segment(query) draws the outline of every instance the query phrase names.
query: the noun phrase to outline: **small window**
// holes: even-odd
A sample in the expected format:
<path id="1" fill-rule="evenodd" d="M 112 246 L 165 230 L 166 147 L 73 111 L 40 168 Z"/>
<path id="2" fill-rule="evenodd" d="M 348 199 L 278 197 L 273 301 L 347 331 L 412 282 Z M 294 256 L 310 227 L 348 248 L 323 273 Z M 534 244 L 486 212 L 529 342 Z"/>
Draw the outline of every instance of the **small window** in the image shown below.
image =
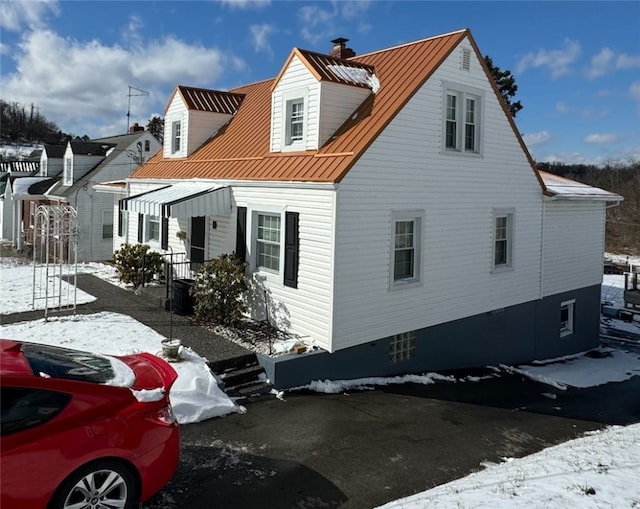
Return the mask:
<path id="1" fill-rule="evenodd" d="M 514 214 L 510 211 L 494 211 L 494 225 L 493 266 L 493 270 L 503 270 L 513 268 L 513 230 Z"/>
<path id="2" fill-rule="evenodd" d="M 145 152 L 149 152 L 150 150 L 150 142 L 149 140 L 145 140 L 144 146 L 144 150 Z"/>
<path id="3" fill-rule="evenodd" d="M 160 216 L 147 216 L 147 219 L 145 233 L 145 240 L 153 242 L 160 242 Z"/>
<path id="4" fill-rule="evenodd" d="M 397 363 L 411 359 L 415 356 L 415 345 L 416 339 L 415 332 L 412 331 L 392 336 L 390 340 L 389 345 L 389 358 L 392 363 Z"/>
<path id="5" fill-rule="evenodd" d="M 420 282 L 421 254 L 422 211 L 408 211 L 406 212 L 392 212 L 392 233 L 391 274 L 392 288 Z"/>
<path id="6" fill-rule="evenodd" d="M 102 211 L 102 239 L 109 239 L 113 238 L 113 211 L 108 209 Z"/>
<path id="7" fill-rule="evenodd" d="M 304 98 L 297 98 L 286 101 L 286 114 L 285 137 L 285 146 L 304 146 L 305 126 L 305 107 Z"/>
<path id="8" fill-rule="evenodd" d="M 174 121 L 172 124 L 172 155 L 181 151 L 181 121 Z"/>
<path id="9" fill-rule="evenodd" d="M 572 334 L 574 331 L 574 314 L 575 300 L 572 300 L 561 303 L 560 312 L 560 336 L 563 337 Z"/>
<path id="10" fill-rule="evenodd" d="M 256 245 L 256 266 L 261 269 L 265 269 L 271 272 L 278 273 L 280 268 L 280 250 L 281 228 L 281 219 L 280 215 L 257 213 L 257 220 Z"/>
<path id="11" fill-rule="evenodd" d="M 29 429 L 43 424 L 57 416 L 67 405 L 72 398 L 69 394 L 53 391 L 31 388 L 9 387 L 1 387 L 1 404 L 0 435 L 3 436 Z"/>

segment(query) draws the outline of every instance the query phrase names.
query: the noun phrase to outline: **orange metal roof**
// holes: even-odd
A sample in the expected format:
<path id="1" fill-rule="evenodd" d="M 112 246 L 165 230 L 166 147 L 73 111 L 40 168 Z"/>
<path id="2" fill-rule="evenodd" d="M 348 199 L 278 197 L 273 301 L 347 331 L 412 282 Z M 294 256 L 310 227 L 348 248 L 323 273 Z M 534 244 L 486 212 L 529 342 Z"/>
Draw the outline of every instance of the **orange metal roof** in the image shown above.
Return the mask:
<path id="1" fill-rule="evenodd" d="M 232 94 L 245 95 L 233 119 L 222 132 L 211 139 L 186 159 L 165 159 L 160 151 L 131 175 L 132 178 L 152 178 L 175 179 L 203 178 L 233 180 L 293 181 L 329 183 L 339 182 L 358 159 L 401 109 L 463 39 L 468 36 L 473 41 L 468 29 L 451 33 L 344 60 L 327 57 L 321 59 L 315 54 L 308 52 L 300 53 L 306 57 L 314 56 L 311 65 L 321 70 L 328 65 L 350 63 L 374 71 L 380 83 L 379 92 L 371 95 L 325 145 L 318 150 L 299 152 L 270 153 L 271 91 L 277 78 L 233 89 Z M 327 76 L 333 81 L 340 78 L 334 76 Z"/>

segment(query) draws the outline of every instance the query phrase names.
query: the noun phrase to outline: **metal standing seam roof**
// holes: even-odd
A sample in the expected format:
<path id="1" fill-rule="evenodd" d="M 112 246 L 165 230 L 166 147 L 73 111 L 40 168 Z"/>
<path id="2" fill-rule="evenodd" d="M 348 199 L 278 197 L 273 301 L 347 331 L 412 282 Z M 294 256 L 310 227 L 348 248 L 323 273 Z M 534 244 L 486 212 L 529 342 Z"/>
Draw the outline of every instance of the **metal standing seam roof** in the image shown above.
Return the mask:
<path id="1" fill-rule="evenodd" d="M 203 111 L 227 114 L 231 115 L 235 114 L 245 95 L 230 92 L 226 92 L 192 87 L 178 86 L 172 95 L 166 106 L 168 107 L 176 93 L 179 93 L 185 103 L 187 109 L 192 110 Z"/>
<path id="2" fill-rule="evenodd" d="M 369 96 L 349 119 L 339 128 L 334 137 L 317 150 L 301 152 L 270 153 L 271 91 L 277 78 L 256 83 L 234 89 L 233 94 L 243 94 L 244 98 L 235 116 L 223 132 L 212 138 L 186 159 L 164 159 L 161 151 L 133 173 L 131 178 L 148 179 L 180 179 L 203 178 L 210 179 L 333 183 L 340 182 L 352 166 L 401 109 L 466 36 L 475 45 L 468 29 L 451 33 L 355 57 L 346 61 L 326 56 L 308 63 L 314 67 L 322 64 L 352 62 L 363 68 L 374 69 L 380 84 L 378 92 Z M 299 52 L 302 56 L 317 55 L 309 52 Z"/>
<path id="3" fill-rule="evenodd" d="M 582 183 L 544 171 L 538 170 L 546 189 L 546 194 L 552 198 L 561 199 L 591 199 L 611 201 L 623 201 L 622 197 L 612 192 L 608 191 Z"/>

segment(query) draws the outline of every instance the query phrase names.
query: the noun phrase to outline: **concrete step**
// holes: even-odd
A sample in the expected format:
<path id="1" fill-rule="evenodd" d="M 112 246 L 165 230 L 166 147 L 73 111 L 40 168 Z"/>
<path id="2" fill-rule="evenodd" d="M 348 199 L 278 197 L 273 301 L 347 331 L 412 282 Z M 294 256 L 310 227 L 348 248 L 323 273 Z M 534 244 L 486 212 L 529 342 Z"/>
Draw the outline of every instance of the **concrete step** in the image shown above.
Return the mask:
<path id="1" fill-rule="evenodd" d="M 210 369 L 215 373 L 220 375 L 228 371 L 237 369 L 253 365 L 258 365 L 257 357 L 255 353 L 248 353 L 244 355 L 238 355 L 225 359 L 208 362 Z"/>
<path id="2" fill-rule="evenodd" d="M 255 364 L 231 370 L 226 371 L 222 373 L 215 372 L 224 384 L 226 390 L 230 388 L 249 383 L 260 379 L 260 376 L 264 374 L 264 370 L 259 364 Z"/>

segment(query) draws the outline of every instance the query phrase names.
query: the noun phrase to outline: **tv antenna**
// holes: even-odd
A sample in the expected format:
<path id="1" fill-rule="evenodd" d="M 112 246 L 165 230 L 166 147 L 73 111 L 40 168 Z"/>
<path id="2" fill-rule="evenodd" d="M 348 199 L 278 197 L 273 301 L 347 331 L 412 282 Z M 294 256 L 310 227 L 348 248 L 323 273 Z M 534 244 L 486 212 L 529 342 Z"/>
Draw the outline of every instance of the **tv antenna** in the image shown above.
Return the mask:
<path id="1" fill-rule="evenodd" d="M 148 96 L 149 92 L 132 86 L 128 86 L 128 98 L 127 121 L 127 128 L 126 133 L 129 133 L 130 121 L 130 112 L 131 98 L 139 96 Z"/>

